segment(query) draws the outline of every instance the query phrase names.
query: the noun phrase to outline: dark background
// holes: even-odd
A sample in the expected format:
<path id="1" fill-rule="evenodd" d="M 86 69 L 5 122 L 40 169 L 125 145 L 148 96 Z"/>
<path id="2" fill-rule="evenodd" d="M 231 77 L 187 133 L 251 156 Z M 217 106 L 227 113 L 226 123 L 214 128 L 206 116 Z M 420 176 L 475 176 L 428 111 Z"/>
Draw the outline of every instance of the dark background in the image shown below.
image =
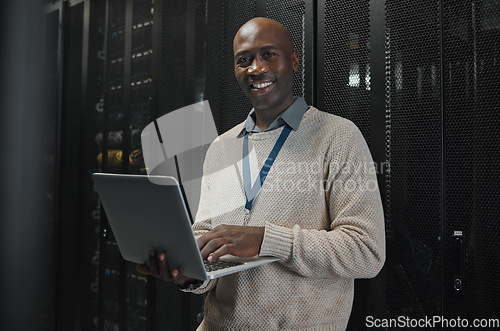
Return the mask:
<path id="1" fill-rule="evenodd" d="M 243 120 L 251 107 L 233 77 L 232 40 L 239 26 L 254 16 L 266 16 L 277 20 L 289 28 L 300 56 L 299 72 L 295 75 L 294 92 L 319 109 L 351 119 L 361 130 L 377 163 L 379 184 L 384 203 L 387 237 L 387 261 L 381 273 L 372 280 L 356 280 L 355 300 L 348 329 L 364 330 L 366 315 L 382 318 L 443 316 L 447 318 L 500 318 L 500 248 L 496 236 L 500 233 L 498 153 L 499 149 L 500 3 L 494 0 L 383 1 L 269 0 L 234 1 L 188 0 L 118 0 L 42 1 L 18 0 L 1 3 L 1 7 L 0 210 L 1 297 L 0 330 L 195 330 L 201 317 L 203 297 L 179 292 L 174 285 L 139 276 L 133 265 L 122 260 L 91 180 L 93 171 L 144 174 L 139 132 L 151 121 L 171 111 L 202 100 L 209 100 L 219 134 Z"/>

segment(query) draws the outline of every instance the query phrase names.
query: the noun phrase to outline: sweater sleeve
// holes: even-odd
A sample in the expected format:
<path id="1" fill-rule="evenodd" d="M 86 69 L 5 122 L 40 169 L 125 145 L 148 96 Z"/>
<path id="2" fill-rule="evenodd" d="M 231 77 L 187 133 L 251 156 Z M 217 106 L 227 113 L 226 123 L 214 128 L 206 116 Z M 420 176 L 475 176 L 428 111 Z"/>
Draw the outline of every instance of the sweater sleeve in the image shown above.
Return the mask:
<path id="1" fill-rule="evenodd" d="M 283 227 L 266 221 L 264 238 L 261 248 L 260 255 L 269 255 L 281 258 L 281 262 L 299 274 L 306 277 L 331 278 L 368 278 L 376 276 L 384 264 L 385 258 L 385 235 L 383 211 L 374 167 L 368 147 L 359 129 L 354 127 L 344 145 L 342 166 L 337 166 L 338 162 L 332 162 L 335 154 L 331 149 L 327 155 L 328 165 L 328 171 L 326 175 L 326 200 L 330 229 L 326 230 L 318 230 L 304 229 L 297 224 L 291 228 Z"/>

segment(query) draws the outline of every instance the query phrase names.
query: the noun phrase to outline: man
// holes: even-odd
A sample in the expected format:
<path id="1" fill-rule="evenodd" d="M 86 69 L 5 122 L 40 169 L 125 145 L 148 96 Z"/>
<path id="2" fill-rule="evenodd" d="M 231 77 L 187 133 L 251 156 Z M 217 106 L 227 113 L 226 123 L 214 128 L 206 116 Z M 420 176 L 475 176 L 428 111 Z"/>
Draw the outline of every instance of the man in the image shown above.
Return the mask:
<path id="1" fill-rule="evenodd" d="M 247 258 L 258 254 L 280 257 L 280 261 L 202 283 L 182 276 L 178 270 L 169 270 L 165 253 L 150 252 L 151 269 L 144 265 L 137 266 L 140 272 L 176 282 L 183 290 L 198 293 L 209 292 L 205 304 L 205 314 L 200 329 L 238 329 L 257 330 L 280 329 L 322 329 L 342 330 L 346 328 L 352 305 L 354 278 L 375 277 L 385 261 L 385 238 L 382 208 L 370 153 L 360 132 L 351 121 L 308 107 L 303 98 L 294 98 L 292 93 L 293 75 L 298 69 L 298 55 L 289 32 L 278 22 L 265 18 L 255 18 L 242 25 L 233 42 L 236 80 L 254 107 L 245 121 L 219 137 L 207 152 L 199 209 L 194 227 L 203 258 L 213 262 L 226 253 Z M 245 156 L 241 166 L 234 166 L 234 160 L 248 154 L 254 169 L 261 169 L 274 147 L 279 151 L 275 159 L 260 176 L 267 174 L 260 190 L 253 190 L 251 184 L 259 175 L 258 171 L 245 170 Z M 253 146 L 252 153 L 248 152 L 250 142 Z"/>

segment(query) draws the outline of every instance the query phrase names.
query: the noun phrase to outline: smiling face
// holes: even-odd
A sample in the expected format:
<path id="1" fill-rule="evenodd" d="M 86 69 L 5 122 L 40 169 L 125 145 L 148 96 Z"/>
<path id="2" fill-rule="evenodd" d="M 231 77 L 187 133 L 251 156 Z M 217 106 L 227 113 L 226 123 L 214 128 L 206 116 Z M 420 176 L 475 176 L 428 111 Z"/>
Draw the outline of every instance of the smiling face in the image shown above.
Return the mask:
<path id="1" fill-rule="evenodd" d="M 255 110 L 279 114 L 294 102 L 292 90 L 293 84 L 293 73 L 298 71 L 298 54 L 293 48 L 293 43 L 289 32 L 278 22 L 265 18 L 260 17 L 251 20 L 242 26 L 236 35 L 233 43 L 235 67 L 235 76 L 242 90 L 250 100 Z"/>

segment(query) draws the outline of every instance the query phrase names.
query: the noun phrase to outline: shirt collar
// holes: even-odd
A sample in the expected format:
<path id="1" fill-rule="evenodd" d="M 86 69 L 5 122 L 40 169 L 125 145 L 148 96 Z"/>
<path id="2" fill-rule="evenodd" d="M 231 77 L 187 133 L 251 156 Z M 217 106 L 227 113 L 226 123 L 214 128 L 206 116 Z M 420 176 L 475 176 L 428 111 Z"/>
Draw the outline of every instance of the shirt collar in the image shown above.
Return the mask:
<path id="1" fill-rule="evenodd" d="M 294 131 L 298 130 L 301 120 L 308 108 L 308 105 L 302 97 L 295 97 L 295 101 L 283 112 L 272 122 L 268 129 L 264 130 L 264 131 L 257 127 L 255 121 L 255 110 L 253 107 L 248 115 L 243 128 L 237 136 L 239 138 L 243 136 L 247 133 L 256 132 L 264 132 L 273 130 L 282 126 L 286 124 L 290 126 Z"/>

